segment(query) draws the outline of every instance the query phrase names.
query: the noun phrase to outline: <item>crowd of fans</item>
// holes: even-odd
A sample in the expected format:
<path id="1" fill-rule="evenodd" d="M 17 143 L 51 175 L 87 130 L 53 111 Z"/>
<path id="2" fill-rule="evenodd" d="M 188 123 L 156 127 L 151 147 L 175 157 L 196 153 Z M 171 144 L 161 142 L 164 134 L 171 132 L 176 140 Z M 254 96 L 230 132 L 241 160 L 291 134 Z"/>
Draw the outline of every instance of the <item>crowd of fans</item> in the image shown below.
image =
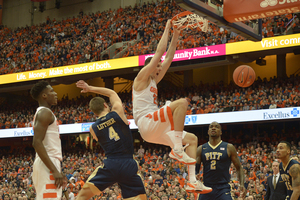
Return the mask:
<path id="1" fill-rule="evenodd" d="M 188 175 L 186 166 L 174 160 L 169 158 L 168 154 L 170 150 L 168 147 L 146 143 L 141 143 L 140 147 L 135 149 L 135 157 L 139 164 L 141 173 L 145 186 L 148 199 L 153 200 L 196 200 L 198 194 L 194 193 L 186 193 L 185 188 L 187 183 Z M 34 151 L 32 147 L 19 146 L 15 148 L 0 148 L 0 161 L 1 165 L 0 172 L 0 199 L 20 200 L 35 199 L 35 190 L 31 177 L 34 158 Z M 256 139 L 252 138 L 245 143 L 234 143 L 245 174 L 245 187 L 247 190 L 246 199 L 253 200 L 262 200 L 266 192 L 267 177 L 272 174 L 271 164 L 276 158 L 276 146 L 279 142 L 264 142 L 257 137 Z M 84 142 L 74 139 L 78 142 L 68 146 L 63 145 L 63 156 L 62 169 L 65 174 L 68 181 L 65 188 L 69 193 L 70 200 L 74 200 L 87 179 L 94 169 L 103 165 L 104 154 L 98 143 L 93 142 L 93 150 L 87 149 Z M 113 200 L 122 199 L 121 191 L 119 186 L 116 184 L 104 190 L 101 195 L 92 197 L 93 199 L 106 200 Z M 231 177 L 232 195 L 235 200 L 242 200 L 235 168 L 231 164 L 230 171 Z M 291 129 L 283 133 L 278 133 L 279 138 L 286 139 L 295 138 L 295 135 L 300 136 L 300 131 Z M 291 156 L 297 160 L 300 156 L 300 142 L 291 140 L 292 146 Z M 235 136 L 223 133 L 224 140 L 232 140 Z M 196 178 L 202 180 L 202 167 Z M 273 137 L 273 131 L 268 131 L 269 137 Z"/>
<path id="2" fill-rule="evenodd" d="M 195 114 L 205 114 L 223 112 L 242 111 L 264 109 L 270 109 L 300 106 L 300 92 L 299 88 L 300 76 L 290 76 L 290 78 L 284 79 L 270 78 L 269 81 L 258 78 L 252 86 L 248 88 L 239 88 L 232 83 L 228 85 L 221 82 L 210 84 L 205 84 L 201 83 L 197 86 L 193 86 L 188 88 L 179 88 L 165 87 L 159 88 L 158 101 L 158 106 L 161 107 L 165 104 L 166 100 L 175 100 L 181 98 L 188 98 L 190 101 L 187 112 L 188 115 Z M 28 127 L 32 127 L 33 119 L 37 106 L 36 102 L 32 100 L 30 96 L 17 96 L 13 98 L 6 98 L 0 105 L 0 129 Z M 75 99 L 64 96 L 53 109 L 58 120 L 59 124 L 70 124 L 77 123 L 92 122 L 96 119 L 94 115 L 89 109 L 88 104 L 92 96 L 79 96 Z M 123 102 L 124 109 L 128 119 L 133 119 L 132 112 L 132 107 L 131 92 L 119 94 Z"/>
<path id="3" fill-rule="evenodd" d="M 62 66 L 101 60 L 102 59 L 109 59 L 108 54 L 102 55 L 101 53 L 114 43 L 128 41 L 137 40 L 137 44 L 131 45 L 131 42 L 123 56 L 129 56 L 153 53 L 164 29 L 167 19 L 171 19 L 176 14 L 183 11 L 173 0 L 165 0 L 167 1 L 145 3 L 141 5 L 130 6 L 116 10 L 110 10 L 84 15 L 82 11 L 78 16 L 61 20 L 47 18 L 45 23 L 37 25 L 23 27 L 12 29 L 2 26 L 0 28 L 0 45 L 1 49 L 0 58 L 0 74 L 4 74 Z M 177 49 L 181 49 L 219 44 L 245 40 L 241 36 L 218 27 L 214 24 L 210 23 L 210 30 L 206 33 L 197 30 L 184 30 L 181 34 Z M 264 19 L 263 28 L 264 36 L 267 37 L 279 34 L 284 34 L 286 27 L 291 19 L 295 19 L 291 14 Z M 299 20 L 296 16 L 294 26 L 295 30 L 300 28 Z"/>

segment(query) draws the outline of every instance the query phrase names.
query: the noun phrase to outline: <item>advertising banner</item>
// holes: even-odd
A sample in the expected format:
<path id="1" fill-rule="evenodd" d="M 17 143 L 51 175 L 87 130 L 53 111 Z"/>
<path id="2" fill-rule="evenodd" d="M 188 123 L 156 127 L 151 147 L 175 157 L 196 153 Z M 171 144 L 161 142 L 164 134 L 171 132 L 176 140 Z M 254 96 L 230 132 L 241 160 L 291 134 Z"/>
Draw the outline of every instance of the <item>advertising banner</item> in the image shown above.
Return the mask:
<path id="1" fill-rule="evenodd" d="M 223 16 L 227 21 L 232 23 L 241 21 L 245 21 L 257 19 L 261 19 L 269 17 L 287 14 L 300 12 L 300 2 L 297 0 L 233 0 L 224 0 L 223 11 Z"/>
<path id="2" fill-rule="evenodd" d="M 214 121 L 216 121 L 221 124 L 224 123 L 230 123 L 249 122 L 260 121 L 281 120 L 300 119 L 300 107 L 291 107 L 287 108 L 269 109 L 246 111 L 227 112 L 221 113 L 214 113 L 191 115 L 187 115 L 185 121 L 185 126 L 198 125 L 207 125 Z M 92 124 L 92 121 L 87 123 L 69 124 L 59 125 L 60 134 L 64 134 L 83 133 L 89 132 L 89 128 Z M 27 128 L 1 129 L 0 130 L 0 138 L 8 138 L 29 136 L 33 136 L 34 134 L 32 127 Z M 128 120 L 130 127 L 130 129 L 134 130 L 138 129 L 133 119 Z"/>
<path id="3" fill-rule="evenodd" d="M 220 44 L 222 45 L 218 45 L 203 47 L 194 48 L 181 50 L 177 50 L 174 55 L 173 62 L 186 60 L 197 59 L 202 58 L 219 56 L 226 55 L 225 48 L 226 50 L 225 44 Z M 152 57 L 155 55 L 153 54 L 148 54 L 146 55 L 140 55 L 139 58 L 139 66 L 143 66 L 145 62 L 145 61 L 148 57 Z M 164 61 L 166 53 L 162 56 L 161 60 Z"/>
<path id="4" fill-rule="evenodd" d="M 59 67 L 43 69 L 39 70 L 29 71 L 18 73 L 2 75 L 0 77 L 0 84 L 4 84 L 11 83 L 35 80 L 50 78 L 67 76 L 86 73 L 96 72 L 109 70 L 113 70 L 125 68 L 138 66 L 138 56 L 133 56 L 131 57 L 123 58 L 107 60 L 102 61 L 92 62 L 81 64 Z"/>
<path id="5" fill-rule="evenodd" d="M 226 45 L 226 55 L 236 54 L 250 52 L 267 50 L 283 48 L 291 47 L 300 45 L 300 34 L 290 34 L 292 35 L 287 35 L 274 37 L 266 38 L 261 41 L 254 42 L 252 41 L 244 41 L 240 42 L 228 43 Z"/>

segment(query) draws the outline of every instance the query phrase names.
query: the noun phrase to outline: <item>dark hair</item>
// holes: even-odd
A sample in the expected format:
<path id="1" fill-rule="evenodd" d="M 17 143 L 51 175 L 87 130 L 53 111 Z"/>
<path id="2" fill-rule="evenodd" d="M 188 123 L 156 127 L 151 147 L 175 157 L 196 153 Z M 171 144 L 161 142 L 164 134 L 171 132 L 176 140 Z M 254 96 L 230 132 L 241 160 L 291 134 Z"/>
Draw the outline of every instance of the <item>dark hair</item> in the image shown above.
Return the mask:
<path id="1" fill-rule="evenodd" d="M 292 146 L 289 142 L 285 141 L 281 141 L 278 143 L 285 143 L 288 149 L 291 151 L 291 148 Z"/>
<path id="2" fill-rule="evenodd" d="M 148 57 L 145 61 L 145 62 L 144 66 L 148 65 L 152 59 L 154 57 Z"/>
<path id="3" fill-rule="evenodd" d="M 40 81 L 36 83 L 31 89 L 30 93 L 33 99 L 38 100 L 39 97 L 42 91 L 49 85 L 51 85 L 46 81 Z"/>
<path id="4" fill-rule="evenodd" d="M 93 113 L 94 112 L 97 115 L 101 113 L 104 109 L 104 105 L 105 101 L 103 98 L 99 97 L 94 97 L 94 98 L 90 100 L 89 105 L 90 111 L 91 109 Z"/>

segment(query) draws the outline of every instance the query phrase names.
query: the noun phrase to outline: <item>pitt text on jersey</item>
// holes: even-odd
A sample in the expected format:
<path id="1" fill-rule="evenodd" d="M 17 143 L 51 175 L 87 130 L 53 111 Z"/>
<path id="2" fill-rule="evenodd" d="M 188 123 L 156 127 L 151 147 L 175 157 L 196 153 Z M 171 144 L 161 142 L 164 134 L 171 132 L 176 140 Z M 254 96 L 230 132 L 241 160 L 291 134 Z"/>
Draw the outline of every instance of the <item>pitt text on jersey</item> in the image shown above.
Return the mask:
<path id="1" fill-rule="evenodd" d="M 223 153 L 219 152 L 207 152 L 209 153 L 205 153 L 206 160 L 220 160 L 220 156 L 221 157 Z"/>
<path id="2" fill-rule="evenodd" d="M 116 123 L 115 119 L 113 118 L 112 118 L 107 121 L 103 123 L 97 125 L 98 130 L 101 130 L 106 127 L 110 126 L 115 123 Z"/>

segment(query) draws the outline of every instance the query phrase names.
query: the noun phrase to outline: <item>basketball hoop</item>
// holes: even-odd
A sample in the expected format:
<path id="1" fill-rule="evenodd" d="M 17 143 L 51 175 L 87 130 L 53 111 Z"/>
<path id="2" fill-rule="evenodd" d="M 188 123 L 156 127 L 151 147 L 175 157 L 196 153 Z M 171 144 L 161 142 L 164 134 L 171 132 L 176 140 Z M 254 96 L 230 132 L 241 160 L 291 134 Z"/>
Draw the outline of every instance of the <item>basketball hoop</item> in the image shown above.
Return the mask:
<path id="1" fill-rule="evenodd" d="M 203 32 L 207 32 L 208 30 L 208 20 L 207 20 L 192 12 L 188 11 L 185 11 L 178 14 L 171 19 L 172 23 L 175 28 L 184 29 L 191 29 L 200 28 Z"/>

